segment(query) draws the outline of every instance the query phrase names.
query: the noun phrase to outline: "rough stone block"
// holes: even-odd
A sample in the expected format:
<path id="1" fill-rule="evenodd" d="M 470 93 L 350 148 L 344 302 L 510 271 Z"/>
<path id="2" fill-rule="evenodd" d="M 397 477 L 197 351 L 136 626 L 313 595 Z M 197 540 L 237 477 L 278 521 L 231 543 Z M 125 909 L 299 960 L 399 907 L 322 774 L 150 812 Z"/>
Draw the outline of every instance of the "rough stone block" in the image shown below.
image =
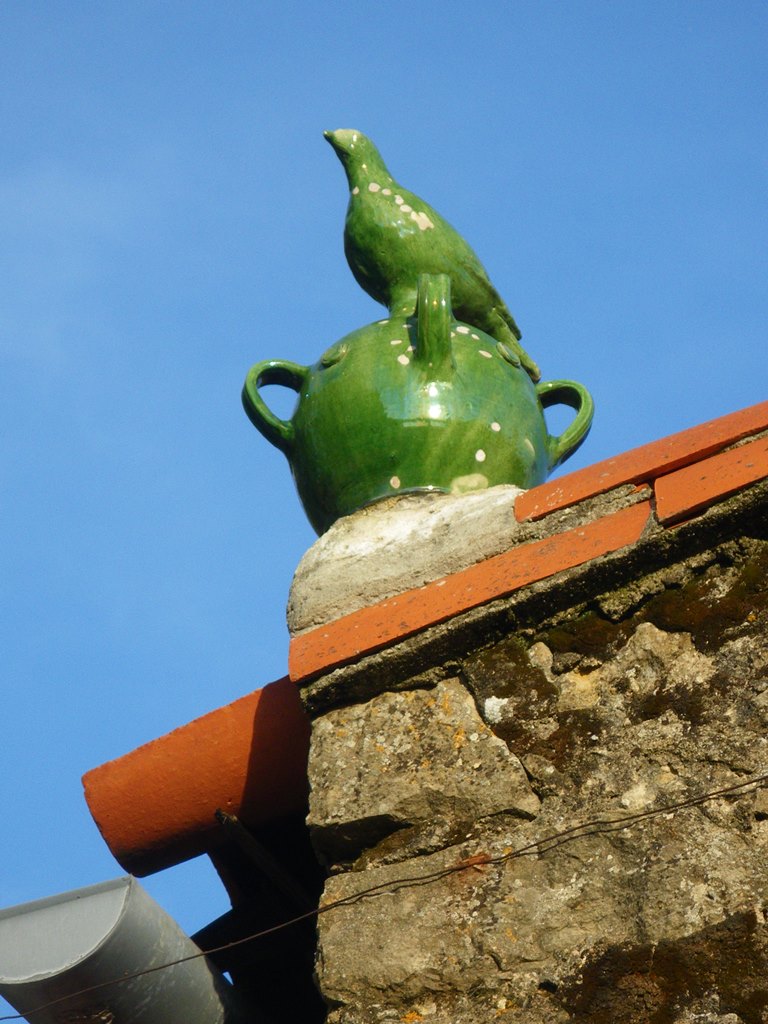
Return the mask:
<path id="1" fill-rule="evenodd" d="M 381 1022 L 393 1019 L 452 1024 L 457 1020 L 478 1023 L 498 1016 L 533 1024 L 575 1020 L 590 1024 L 681 1020 L 702 1001 L 737 1014 L 738 1023 L 760 1024 L 753 1007 L 763 1005 L 768 993 L 764 975 L 768 954 L 762 908 L 767 895 L 763 860 L 766 839 L 748 849 L 734 814 L 726 828 L 697 809 L 655 819 L 624 834 L 595 834 L 561 842 L 544 854 L 516 857 L 444 874 L 479 850 L 496 858 L 555 828 L 555 820 L 521 824 L 511 836 L 500 827 L 466 844 L 408 861 L 333 877 L 327 885 L 322 904 L 344 899 L 347 904 L 320 916 L 319 975 L 324 995 L 337 1010 L 330 1021 Z M 379 891 L 355 901 L 355 894 L 375 886 Z"/>
<path id="2" fill-rule="evenodd" d="M 316 848 L 328 862 L 354 859 L 367 847 L 400 830 L 409 829 L 408 841 L 413 842 L 416 834 L 422 846 L 445 844 L 447 834 L 454 835 L 487 816 L 503 813 L 532 818 L 539 810 L 539 801 L 532 790 L 520 761 L 481 719 L 473 699 L 457 679 L 443 681 L 433 689 L 383 694 L 367 703 L 332 711 L 313 724 L 309 769 L 312 786 L 308 821 Z"/>
<path id="3" fill-rule="evenodd" d="M 605 592 L 593 591 L 586 602 L 464 653 L 450 678 L 432 689 L 389 694 L 315 719 L 315 736 L 324 731 L 321 788 L 331 785 L 334 751 L 340 770 L 334 799 L 313 804 L 314 826 L 321 834 L 339 802 L 348 822 L 365 806 L 403 826 L 388 834 L 368 835 L 369 849 L 328 878 L 319 922 L 318 981 L 330 1008 L 328 1024 L 382 1024 L 386 1021 L 481 1024 L 498 1019 L 548 1024 L 765 1024 L 768 1001 L 768 815 L 764 782 L 730 796 L 718 791 L 768 774 L 768 541 L 744 536 Z M 535 816 L 496 806 L 493 788 L 456 761 L 457 723 L 477 722 L 462 686 L 471 693 L 480 718 L 522 766 L 540 805 Z M 461 823 L 461 828 L 440 829 L 428 818 L 434 805 Z M 440 733 L 423 781 L 418 770 L 433 732 Z M 439 694 L 451 694 L 451 715 L 439 711 Z"/>

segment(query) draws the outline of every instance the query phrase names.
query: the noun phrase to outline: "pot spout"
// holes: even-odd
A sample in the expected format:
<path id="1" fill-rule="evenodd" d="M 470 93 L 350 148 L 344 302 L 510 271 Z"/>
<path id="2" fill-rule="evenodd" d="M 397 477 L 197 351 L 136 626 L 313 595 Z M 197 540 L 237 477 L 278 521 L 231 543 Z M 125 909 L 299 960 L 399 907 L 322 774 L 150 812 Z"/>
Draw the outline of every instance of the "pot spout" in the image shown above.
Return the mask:
<path id="1" fill-rule="evenodd" d="M 414 356 L 414 363 L 431 371 L 432 378 L 447 380 L 452 377 L 455 366 L 453 358 L 451 338 L 452 311 L 450 297 L 450 277 L 444 274 L 426 275 L 419 276 L 418 287 L 417 316 L 417 337 Z"/>

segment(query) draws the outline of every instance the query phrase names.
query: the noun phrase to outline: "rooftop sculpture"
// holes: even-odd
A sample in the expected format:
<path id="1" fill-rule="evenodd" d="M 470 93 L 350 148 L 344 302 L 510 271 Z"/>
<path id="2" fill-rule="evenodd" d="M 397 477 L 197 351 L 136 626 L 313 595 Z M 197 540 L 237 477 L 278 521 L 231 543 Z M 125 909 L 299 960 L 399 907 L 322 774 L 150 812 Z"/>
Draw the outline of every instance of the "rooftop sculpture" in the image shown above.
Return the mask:
<path id="1" fill-rule="evenodd" d="M 350 268 L 358 284 L 372 297 L 387 307 L 392 315 L 414 315 L 418 280 L 421 274 L 446 273 L 451 281 L 453 311 L 457 318 L 471 324 L 509 346 L 518 356 L 534 382 L 540 380 L 540 370 L 519 345 L 521 333 L 505 303 L 490 281 L 482 264 L 467 242 L 428 204 L 396 183 L 388 171 L 376 147 L 367 137 L 354 130 L 325 131 L 325 137 L 337 153 L 348 179 L 350 195 L 344 230 L 344 250 Z"/>
<path id="2" fill-rule="evenodd" d="M 262 360 L 249 371 L 243 391 L 244 409 L 257 429 L 287 456 L 305 512 L 319 534 L 336 520 L 376 500 L 421 491 L 460 493 L 505 483 L 527 488 L 541 482 L 579 447 L 589 431 L 593 414 L 593 400 L 583 385 L 564 380 L 541 382 L 539 368 L 521 346 L 518 326 L 471 247 L 434 209 L 394 182 L 374 144 L 358 131 L 344 129 L 324 133 L 345 167 L 350 193 L 343 240 L 351 272 L 365 291 L 388 308 L 390 317 L 352 332 L 330 347 L 312 368 L 284 360 Z M 291 420 L 280 419 L 267 407 L 260 389 L 274 383 L 297 391 L 298 401 Z M 542 410 L 562 402 L 577 412 L 571 424 L 558 436 L 549 435 Z"/>

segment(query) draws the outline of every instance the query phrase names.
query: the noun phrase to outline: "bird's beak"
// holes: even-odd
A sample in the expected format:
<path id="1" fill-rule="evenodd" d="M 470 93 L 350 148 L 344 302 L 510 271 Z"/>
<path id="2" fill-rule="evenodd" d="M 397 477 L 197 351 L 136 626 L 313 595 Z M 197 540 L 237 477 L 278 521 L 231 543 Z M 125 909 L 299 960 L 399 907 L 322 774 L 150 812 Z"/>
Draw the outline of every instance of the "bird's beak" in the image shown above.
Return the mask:
<path id="1" fill-rule="evenodd" d="M 331 131 L 324 131 L 323 135 L 333 148 L 339 157 L 343 159 L 350 156 L 360 140 L 364 138 L 360 133 L 355 130 L 349 129 L 339 129 Z"/>
<path id="2" fill-rule="evenodd" d="M 327 130 L 322 133 L 324 137 L 338 154 L 345 152 L 345 148 L 341 144 L 337 137 L 337 132 L 335 131 Z"/>

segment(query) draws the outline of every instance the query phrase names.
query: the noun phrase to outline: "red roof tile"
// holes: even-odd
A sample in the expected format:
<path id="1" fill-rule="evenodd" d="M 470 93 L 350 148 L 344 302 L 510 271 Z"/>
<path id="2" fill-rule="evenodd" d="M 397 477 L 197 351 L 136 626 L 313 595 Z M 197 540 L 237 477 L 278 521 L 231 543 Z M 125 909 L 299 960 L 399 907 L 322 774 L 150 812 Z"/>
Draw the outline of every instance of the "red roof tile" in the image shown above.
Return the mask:
<path id="1" fill-rule="evenodd" d="M 366 607 L 292 638 L 288 670 L 294 682 L 301 682 L 396 643 L 424 629 L 510 593 L 519 588 L 637 541 L 651 513 L 650 503 L 643 502 L 591 521 L 584 526 L 521 545 L 445 578 Z M 515 501 L 515 515 L 521 521 L 539 518 L 625 484 L 654 484 L 658 523 L 665 526 L 689 517 L 749 484 L 768 476 L 768 439 L 758 439 L 725 452 L 720 450 L 768 428 L 768 401 L 649 444 L 525 492 Z"/>
<path id="2" fill-rule="evenodd" d="M 519 521 L 539 519 L 553 511 L 570 506 L 590 497 L 627 483 L 642 483 L 703 458 L 745 437 L 768 428 L 768 405 L 767 401 L 661 439 L 532 488 L 519 497 L 514 508 Z"/>
<path id="3" fill-rule="evenodd" d="M 658 478 L 654 484 L 656 499 L 656 513 L 660 522 L 667 525 L 688 517 L 706 508 L 717 500 L 721 500 L 748 485 L 768 476 L 768 437 L 764 437 L 695 463 L 689 466 Z"/>
<path id="4" fill-rule="evenodd" d="M 86 801 L 107 845 L 124 869 L 136 875 L 148 874 L 200 854 L 215 844 L 218 827 L 214 814 L 218 807 L 243 819 L 246 824 L 256 824 L 291 813 L 305 813 L 308 790 L 306 769 L 309 744 L 309 721 L 302 708 L 296 688 L 286 677 L 189 723 L 117 759 L 93 769 L 83 777 Z"/>
<path id="5" fill-rule="evenodd" d="M 524 586 L 632 544 L 640 537 L 650 515 L 650 504 L 646 501 L 602 517 L 584 526 L 519 546 L 454 574 L 352 613 L 292 639 L 289 658 L 289 675 L 298 682 L 399 641 L 423 629 L 490 601 L 507 595 Z"/>
<path id="6" fill-rule="evenodd" d="M 290 677 L 277 681 L 88 773 L 83 777 L 87 802 L 109 848 L 125 869 L 141 876 L 203 852 L 217 841 L 214 811 L 221 807 L 252 825 L 305 809 L 308 786 L 306 772 L 310 728 L 293 682 L 302 682 L 538 581 L 636 543 L 650 522 L 661 528 L 692 516 L 750 484 L 768 477 L 768 437 L 759 438 L 726 451 L 721 449 L 768 428 L 767 401 L 634 450 L 521 494 L 515 506 L 518 519 L 535 519 L 626 483 L 653 483 L 655 503 L 643 499 L 580 526 L 525 543 L 454 574 L 364 608 L 293 638 L 290 650 Z"/>

